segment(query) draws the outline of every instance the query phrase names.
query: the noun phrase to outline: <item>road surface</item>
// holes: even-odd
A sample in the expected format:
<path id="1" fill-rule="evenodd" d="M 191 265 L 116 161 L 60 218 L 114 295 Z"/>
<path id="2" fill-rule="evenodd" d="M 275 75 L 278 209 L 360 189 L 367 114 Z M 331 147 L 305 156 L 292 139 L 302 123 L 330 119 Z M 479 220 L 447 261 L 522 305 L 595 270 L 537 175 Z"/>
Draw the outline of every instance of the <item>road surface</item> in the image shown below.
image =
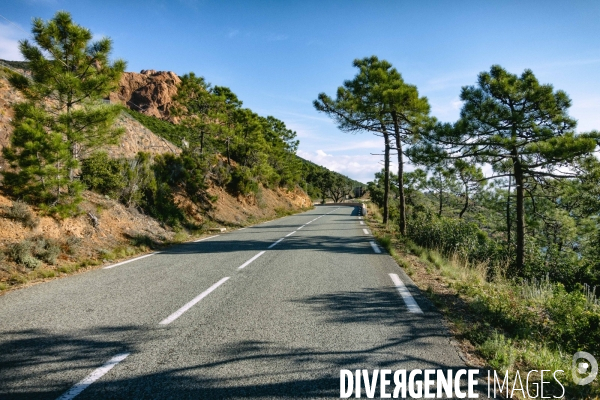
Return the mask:
<path id="1" fill-rule="evenodd" d="M 10 292 L 0 298 L 0 399 L 231 399 L 340 398 L 340 369 L 388 369 L 465 368 L 437 312 L 418 291 L 392 258 L 378 247 L 359 214 L 360 207 L 322 206 L 306 212 L 191 243 L 174 246 L 151 256 Z"/>

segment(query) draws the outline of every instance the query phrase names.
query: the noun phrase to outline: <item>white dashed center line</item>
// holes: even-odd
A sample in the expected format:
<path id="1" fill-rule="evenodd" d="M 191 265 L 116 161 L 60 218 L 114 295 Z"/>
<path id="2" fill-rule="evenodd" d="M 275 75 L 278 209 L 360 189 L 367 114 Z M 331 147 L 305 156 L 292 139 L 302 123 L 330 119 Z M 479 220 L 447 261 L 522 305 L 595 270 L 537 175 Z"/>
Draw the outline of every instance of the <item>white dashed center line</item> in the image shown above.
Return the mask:
<path id="1" fill-rule="evenodd" d="M 238 267 L 238 269 L 242 269 L 264 254 L 267 251 L 261 251 L 249 260 L 245 262 L 245 263 Z"/>
<path id="2" fill-rule="evenodd" d="M 219 281 L 206 290 L 186 304 L 178 310 L 159 323 L 161 325 L 167 325 L 169 324 L 178 318 L 197 303 L 207 296 L 230 278 L 228 277 L 224 277 Z"/>
<path id="3" fill-rule="evenodd" d="M 269 246 L 268 249 L 270 249 L 277 245 L 279 243 L 284 239 L 282 238 L 278 240 Z"/>
<path id="4" fill-rule="evenodd" d="M 126 358 L 131 353 L 123 353 L 115 356 L 103 365 L 95 370 L 82 380 L 76 384 L 68 391 L 58 398 L 58 400 L 70 400 L 74 398 L 78 395 L 94 382 L 110 371 L 111 369 Z"/>
<path id="5" fill-rule="evenodd" d="M 370 234 L 368 230 L 363 228 L 363 230 L 364 234 L 369 235 Z"/>

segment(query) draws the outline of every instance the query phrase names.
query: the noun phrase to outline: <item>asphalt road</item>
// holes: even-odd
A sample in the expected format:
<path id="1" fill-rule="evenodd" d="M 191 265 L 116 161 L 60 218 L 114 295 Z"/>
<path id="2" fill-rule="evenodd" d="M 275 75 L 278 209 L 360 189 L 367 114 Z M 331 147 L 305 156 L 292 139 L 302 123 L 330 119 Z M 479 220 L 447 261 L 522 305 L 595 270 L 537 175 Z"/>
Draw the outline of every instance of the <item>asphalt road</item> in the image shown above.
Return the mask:
<path id="1" fill-rule="evenodd" d="M 389 255 L 370 243 L 374 239 L 361 223 L 358 207 L 320 206 L 314 210 L 220 235 L 202 241 L 175 246 L 155 255 L 110 268 L 95 270 L 8 293 L 0 298 L 0 399 L 133 399 L 222 399 L 340 398 L 340 369 L 388 369 L 465 368 L 439 316 Z M 393 280 L 404 282 L 407 304 Z"/>

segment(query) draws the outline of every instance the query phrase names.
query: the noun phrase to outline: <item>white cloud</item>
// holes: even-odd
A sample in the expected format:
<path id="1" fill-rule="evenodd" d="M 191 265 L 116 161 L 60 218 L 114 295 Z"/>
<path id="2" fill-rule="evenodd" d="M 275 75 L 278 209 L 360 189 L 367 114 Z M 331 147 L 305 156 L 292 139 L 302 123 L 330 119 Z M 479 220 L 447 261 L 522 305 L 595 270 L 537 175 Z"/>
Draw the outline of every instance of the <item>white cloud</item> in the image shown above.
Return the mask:
<path id="1" fill-rule="evenodd" d="M 372 150 L 383 151 L 384 143 L 383 139 L 378 140 L 374 139 L 372 140 L 365 140 L 352 142 L 346 145 L 340 145 L 336 144 L 335 148 L 327 149 L 330 151 L 343 151 L 364 149 L 365 150 L 369 149 Z"/>
<path id="2" fill-rule="evenodd" d="M 382 169 L 382 164 L 380 160 L 381 156 L 371 155 L 337 155 L 329 154 L 320 149 L 314 152 L 307 152 L 302 150 L 298 150 L 298 156 L 311 161 L 317 164 L 325 167 L 333 171 L 337 172 L 364 183 L 373 180 L 374 174 Z"/>
<path id="3" fill-rule="evenodd" d="M 447 122 L 453 122 L 458 119 L 463 102 L 461 101 L 459 97 L 455 97 L 451 100 L 447 101 L 443 103 L 435 101 L 430 101 L 431 107 L 431 114 L 439 119 L 439 120 Z"/>
<path id="4" fill-rule="evenodd" d="M 24 60 L 19 50 L 19 45 L 18 41 L 25 38 L 26 36 L 25 32 L 19 27 L 13 24 L 4 23 L 0 22 L 0 58 L 7 60 Z"/>
<path id="5" fill-rule="evenodd" d="M 577 130 L 580 132 L 584 132 L 592 130 L 600 130 L 600 113 L 598 112 L 600 109 L 600 96 L 578 97 L 573 96 L 573 105 L 570 110 L 570 115 L 578 120 L 578 125 Z"/>

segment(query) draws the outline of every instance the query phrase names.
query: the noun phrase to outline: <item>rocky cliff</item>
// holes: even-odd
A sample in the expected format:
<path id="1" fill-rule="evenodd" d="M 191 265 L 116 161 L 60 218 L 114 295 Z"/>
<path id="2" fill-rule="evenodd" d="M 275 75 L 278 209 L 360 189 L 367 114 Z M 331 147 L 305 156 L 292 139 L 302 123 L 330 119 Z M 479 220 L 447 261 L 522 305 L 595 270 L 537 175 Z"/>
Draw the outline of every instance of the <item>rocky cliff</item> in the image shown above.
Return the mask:
<path id="1" fill-rule="evenodd" d="M 182 81 L 174 72 L 167 71 L 143 70 L 139 73 L 129 72 L 124 73 L 121 78 L 118 92 L 113 93 L 109 96 L 110 102 L 124 104 L 131 109 L 157 118 L 168 119 L 170 115 L 169 110 L 171 106 L 173 97 L 177 92 L 177 85 Z"/>
<path id="2" fill-rule="evenodd" d="M 118 145 L 106 146 L 102 149 L 106 151 L 113 157 L 133 157 L 141 151 L 153 154 L 173 153 L 178 154 L 182 151 L 171 143 L 155 134 L 124 112 L 117 119 L 114 125 L 124 128 L 124 133 Z M 14 114 L 12 107 L 15 103 L 25 101 L 22 95 L 9 84 L 7 74 L 0 71 L 0 171 L 8 167 L 2 156 L 2 148 L 9 144 L 9 138 L 13 130 L 12 121 Z M 174 78 L 170 80 L 163 80 L 163 93 L 176 92 L 176 82 L 179 78 L 174 73 L 166 73 L 167 75 L 171 74 Z M 131 79 L 123 78 L 128 85 L 121 88 L 120 93 L 126 93 L 130 92 L 137 78 Z M 150 92 L 150 86 L 139 87 L 141 93 Z M 149 110 L 159 110 L 158 106 Z M 150 104 L 151 95 L 146 104 Z M 152 104 L 164 104 L 161 102 L 156 102 Z M 158 95 L 158 99 L 165 98 Z M 115 93 L 110 96 L 115 96 L 119 93 Z"/>

